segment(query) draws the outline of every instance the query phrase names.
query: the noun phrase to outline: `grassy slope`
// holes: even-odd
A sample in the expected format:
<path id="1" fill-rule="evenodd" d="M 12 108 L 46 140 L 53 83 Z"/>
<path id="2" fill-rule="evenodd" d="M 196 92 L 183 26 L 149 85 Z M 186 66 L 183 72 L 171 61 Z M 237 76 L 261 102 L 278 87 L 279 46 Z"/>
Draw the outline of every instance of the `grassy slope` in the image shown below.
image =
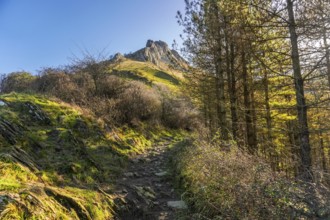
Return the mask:
<path id="1" fill-rule="evenodd" d="M 0 140 L 0 219 L 15 219 L 19 218 L 34 219 L 52 219 L 56 218 L 69 219 L 111 219 L 113 205 L 111 197 L 98 187 L 100 186 L 111 194 L 111 187 L 117 175 L 125 165 L 127 157 L 142 151 L 161 135 L 172 135 L 163 131 L 158 130 L 152 132 L 141 129 L 137 131 L 127 127 L 109 130 L 103 128 L 102 122 L 87 114 L 79 108 L 40 96 L 13 93 L 0 96 L 0 100 L 5 101 L 5 105 L 0 106 L 0 127 L 1 131 Z"/>
<path id="2" fill-rule="evenodd" d="M 130 78 L 134 80 L 139 80 L 151 84 L 162 84 L 166 86 L 172 90 L 177 91 L 181 82 L 182 77 L 182 73 L 174 70 L 167 69 L 167 70 L 159 68 L 151 63 L 146 62 L 142 62 L 125 59 L 125 60 L 110 66 L 109 71 L 123 77 Z"/>

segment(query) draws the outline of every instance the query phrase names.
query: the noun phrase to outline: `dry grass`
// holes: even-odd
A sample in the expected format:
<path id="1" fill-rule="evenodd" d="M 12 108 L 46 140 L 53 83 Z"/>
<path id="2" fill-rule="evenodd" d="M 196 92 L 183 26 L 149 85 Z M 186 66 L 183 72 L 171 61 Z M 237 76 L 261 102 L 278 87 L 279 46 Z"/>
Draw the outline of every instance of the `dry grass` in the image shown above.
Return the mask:
<path id="1" fill-rule="evenodd" d="M 312 184 L 300 183 L 286 179 L 279 174 L 273 173 L 268 165 L 256 157 L 243 152 L 233 145 L 225 147 L 210 144 L 204 141 L 198 141 L 188 146 L 178 155 L 176 162 L 176 167 L 180 177 L 179 182 L 185 190 L 184 198 L 188 200 L 194 211 L 196 211 L 196 218 L 205 219 L 316 219 L 321 218 L 326 219 L 330 217 L 330 199 L 329 191 L 324 188 L 318 187 Z"/>

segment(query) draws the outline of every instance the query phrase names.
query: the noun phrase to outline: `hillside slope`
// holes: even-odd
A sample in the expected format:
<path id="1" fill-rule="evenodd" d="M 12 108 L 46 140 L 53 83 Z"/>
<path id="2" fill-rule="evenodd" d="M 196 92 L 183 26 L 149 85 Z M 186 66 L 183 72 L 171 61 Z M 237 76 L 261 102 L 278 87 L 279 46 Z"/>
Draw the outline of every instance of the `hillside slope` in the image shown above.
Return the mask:
<path id="1" fill-rule="evenodd" d="M 168 69 L 166 70 L 155 65 L 149 62 L 145 62 L 137 61 L 129 59 L 124 59 L 114 63 L 109 67 L 109 73 L 121 77 L 129 79 L 136 80 L 143 82 L 149 85 L 163 85 L 173 90 L 178 90 L 182 80 L 182 72 L 172 69 Z"/>
<path id="2" fill-rule="evenodd" d="M 118 188 L 118 178 L 122 176 L 132 160 L 152 150 L 146 150 L 159 146 L 164 139 L 176 140 L 177 136 L 180 141 L 182 131 L 172 129 L 192 129 L 197 113 L 187 98 L 182 95 L 181 88 L 183 74 L 181 70 L 173 67 L 163 56 L 175 56 L 179 62 L 179 55 L 173 55 L 165 43 L 158 49 L 159 42 L 149 44 L 155 49 L 147 54 L 160 60 L 155 62 L 117 55 L 112 59 L 100 62 L 88 59 L 68 70 L 47 68 L 38 76 L 23 72 L 12 73 L 5 77 L 1 83 L 0 110 L 0 219 L 113 219 L 118 213 L 118 198 L 114 190 Z M 168 140 L 165 147 L 172 146 Z M 162 166 L 166 165 L 165 159 Z"/>
<path id="3" fill-rule="evenodd" d="M 133 53 L 123 55 L 118 53 L 108 62 L 106 62 L 107 69 L 109 73 L 126 78 L 141 81 L 150 85 L 164 85 L 173 90 L 178 90 L 179 85 L 181 84 L 184 77 L 184 73 L 188 71 L 188 63 L 175 50 L 171 50 L 165 42 L 148 40 L 145 47 Z"/>
<path id="4" fill-rule="evenodd" d="M 46 99 L 42 97 L 12 93 L 7 95 L 1 95 L 0 120 L 1 145 L 0 149 L 1 153 L 0 160 L 1 167 L 0 194 L 0 207 L 1 219 L 15 219 L 19 218 L 30 219 L 36 218 L 41 219 L 53 219 L 57 218 L 70 219 L 105 219 L 111 217 L 111 207 L 112 201 L 104 195 L 89 187 L 106 178 L 110 178 L 112 171 L 110 167 L 96 161 L 97 156 L 102 155 L 98 148 L 93 149 L 90 143 L 97 138 L 102 142 L 107 142 L 100 126 L 91 118 L 84 117 L 80 111 L 67 105 Z M 110 157 L 117 158 L 115 149 L 105 149 Z M 92 204 L 98 202 L 98 207 Z M 119 166 L 114 163 L 114 167 Z"/>
<path id="5" fill-rule="evenodd" d="M 1 174 L 0 185 L 0 219 L 15 219 L 19 218 L 30 219 L 112 219 L 114 205 L 111 197 L 105 191 L 110 193 L 117 176 L 125 166 L 128 156 L 136 154 L 151 146 L 152 141 L 158 136 L 149 131 L 149 140 L 145 139 L 145 134 L 128 128 L 106 131 L 100 122 L 92 116 L 85 113 L 76 106 L 71 106 L 59 101 L 40 96 L 14 93 L 0 95 L 0 137 L 1 141 L 0 152 L 0 170 Z"/>

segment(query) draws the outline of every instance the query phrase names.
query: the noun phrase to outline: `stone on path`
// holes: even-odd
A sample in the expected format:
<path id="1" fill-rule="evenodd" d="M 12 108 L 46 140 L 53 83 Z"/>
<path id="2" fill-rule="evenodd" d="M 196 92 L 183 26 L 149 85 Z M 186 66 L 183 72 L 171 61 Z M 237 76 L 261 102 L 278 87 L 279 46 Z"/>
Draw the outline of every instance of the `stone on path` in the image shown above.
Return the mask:
<path id="1" fill-rule="evenodd" d="M 139 196 L 145 199 L 156 199 L 156 194 L 152 188 L 151 187 L 141 186 L 135 186 L 136 189 Z"/>
<path id="2" fill-rule="evenodd" d="M 122 174 L 126 177 L 134 177 L 134 173 L 130 172 L 129 172 Z"/>
<path id="3" fill-rule="evenodd" d="M 8 105 L 4 102 L 0 100 L 0 106 L 5 106 Z"/>
<path id="4" fill-rule="evenodd" d="M 163 171 L 161 172 L 155 173 L 156 176 L 161 177 L 165 176 L 169 173 L 167 171 Z"/>
<path id="5" fill-rule="evenodd" d="M 179 201 L 169 201 L 167 202 L 167 206 L 168 206 L 175 209 L 186 209 L 188 208 L 185 202 L 181 200 Z"/>

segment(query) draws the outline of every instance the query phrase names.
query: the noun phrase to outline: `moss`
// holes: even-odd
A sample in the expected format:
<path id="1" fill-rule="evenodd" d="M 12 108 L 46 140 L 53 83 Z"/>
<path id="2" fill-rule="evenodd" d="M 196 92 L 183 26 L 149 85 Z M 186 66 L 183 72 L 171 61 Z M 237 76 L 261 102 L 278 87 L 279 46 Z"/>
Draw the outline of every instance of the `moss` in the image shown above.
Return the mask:
<path id="1" fill-rule="evenodd" d="M 24 184 L 32 181 L 36 181 L 37 180 L 37 176 L 21 165 L 15 163 L 11 161 L 10 157 L 6 155 L 1 155 L 0 160 L 0 177 L 1 175 L 0 183 L 0 191 L 5 190 L 15 191 L 22 187 Z"/>
<path id="2" fill-rule="evenodd" d="M 81 113 L 77 110 L 73 108 L 69 108 L 68 106 L 50 100 L 46 96 L 28 94 L 18 93 L 10 93 L 8 94 L 4 94 L 0 96 L 0 100 L 1 99 L 10 104 L 11 109 L 16 119 L 19 114 L 23 119 L 27 120 L 28 118 L 29 112 L 24 108 L 23 103 L 29 102 L 34 104 L 41 108 L 50 119 L 53 124 L 58 125 L 60 124 L 71 128 L 74 121 L 81 116 Z"/>
<path id="3" fill-rule="evenodd" d="M 112 216 L 112 208 L 113 204 L 112 200 L 111 200 L 104 195 L 92 190 L 85 189 L 81 189 L 69 187 L 65 187 L 64 191 L 66 195 L 66 196 L 71 197 L 77 200 L 78 201 L 80 200 L 85 201 L 85 207 L 88 211 L 93 219 L 97 220 L 110 219 Z"/>
<path id="4" fill-rule="evenodd" d="M 11 179 L 7 178 L 8 179 L 0 179 L 0 191 L 8 190 L 11 191 L 15 191 L 20 188 L 22 187 L 20 183 L 16 180 Z"/>

